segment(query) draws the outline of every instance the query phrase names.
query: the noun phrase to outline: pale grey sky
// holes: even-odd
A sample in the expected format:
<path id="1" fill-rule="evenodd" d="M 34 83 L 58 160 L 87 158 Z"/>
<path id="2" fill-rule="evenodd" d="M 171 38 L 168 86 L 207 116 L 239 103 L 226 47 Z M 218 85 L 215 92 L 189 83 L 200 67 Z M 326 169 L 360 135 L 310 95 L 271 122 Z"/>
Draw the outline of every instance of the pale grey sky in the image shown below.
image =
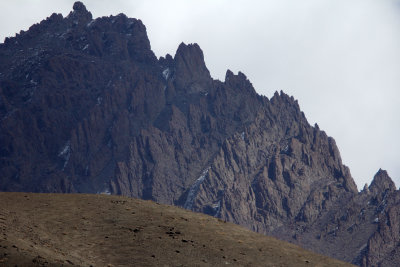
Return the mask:
<path id="1" fill-rule="evenodd" d="M 400 125 L 400 5 L 398 0 L 197 0 L 116 0 L 112 1 L 98 0 L 87 0 L 83 2 L 94 17 L 113 15 L 124 12 L 127 16 L 141 19 L 146 26 L 152 47 L 158 57 L 169 53 L 173 56 L 180 42 L 198 43 L 204 52 L 207 65 L 213 77 L 223 81 L 226 69 L 244 72 L 253 84 L 258 93 L 271 97 L 276 90 L 282 90 L 298 99 L 300 106 L 311 124 L 318 123 L 320 127 L 336 140 L 344 163 L 348 165 L 359 188 L 370 181 L 379 168 L 388 170 L 396 185 L 400 185 L 400 140 L 399 135 Z M 0 0 L 0 43 L 7 36 L 12 36 L 21 29 L 26 30 L 34 23 L 39 22 L 54 12 L 67 16 L 75 0 Z"/>

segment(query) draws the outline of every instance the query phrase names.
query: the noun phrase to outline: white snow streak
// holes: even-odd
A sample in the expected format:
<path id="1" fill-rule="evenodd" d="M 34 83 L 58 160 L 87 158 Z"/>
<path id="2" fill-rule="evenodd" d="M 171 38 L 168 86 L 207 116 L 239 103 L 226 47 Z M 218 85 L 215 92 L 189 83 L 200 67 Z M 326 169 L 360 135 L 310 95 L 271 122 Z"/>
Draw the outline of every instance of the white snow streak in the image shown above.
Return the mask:
<path id="1" fill-rule="evenodd" d="M 97 194 L 107 195 L 111 195 L 111 192 L 107 189 L 102 190 L 104 191 L 98 191 Z"/>
<path id="2" fill-rule="evenodd" d="M 168 80 L 170 73 L 170 69 L 168 68 L 166 69 L 162 72 L 162 73 L 165 80 Z"/>
<path id="3" fill-rule="evenodd" d="M 96 19 L 91 21 L 85 26 L 87 27 L 91 27 L 96 21 Z"/>
<path id="4" fill-rule="evenodd" d="M 188 196 L 184 205 L 184 208 L 189 210 L 192 208 L 194 201 L 195 198 L 200 188 L 201 183 L 203 182 L 207 175 L 210 168 L 209 166 L 208 168 L 203 171 L 201 175 L 195 182 L 191 187 L 189 191 Z"/>
<path id="5" fill-rule="evenodd" d="M 218 202 L 212 205 L 212 207 L 215 211 L 214 217 L 218 217 L 221 209 L 221 200 L 218 201 Z"/>
<path id="6" fill-rule="evenodd" d="M 62 170 L 64 170 L 68 163 L 69 162 L 71 149 L 70 148 L 70 141 L 67 141 L 67 142 L 64 147 L 58 155 L 60 157 L 64 159 L 65 160 Z"/>

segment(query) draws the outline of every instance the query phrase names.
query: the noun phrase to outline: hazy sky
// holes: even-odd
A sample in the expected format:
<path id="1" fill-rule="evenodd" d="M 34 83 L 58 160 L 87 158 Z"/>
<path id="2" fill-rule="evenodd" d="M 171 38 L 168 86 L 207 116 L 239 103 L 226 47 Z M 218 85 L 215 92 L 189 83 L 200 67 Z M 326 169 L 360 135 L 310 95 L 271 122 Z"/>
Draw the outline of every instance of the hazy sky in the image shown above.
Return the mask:
<path id="1" fill-rule="evenodd" d="M 169 53 L 173 56 L 180 42 L 199 44 L 204 53 L 207 65 L 213 77 L 223 81 L 227 69 L 244 72 L 253 84 L 258 93 L 271 97 L 276 90 L 282 90 L 297 99 L 310 124 L 318 123 L 320 127 L 335 139 L 341 153 L 344 164 L 348 165 L 359 188 L 370 181 L 379 168 L 386 169 L 399 187 L 400 183 L 400 34 L 400 2 L 393 0 L 244 0 L 116 0 L 112 1 L 86 0 L 84 4 L 94 17 L 123 13 L 130 17 L 140 18 L 146 26 L 152 48 L 158 57 Z M 31 24 L 38 22 L 55 12 L 66 16 L 72 8 L 74 0 L 0 0 L 0 43 L 7 36 L 13 36 L 22 29 L 27 30 Z"/>

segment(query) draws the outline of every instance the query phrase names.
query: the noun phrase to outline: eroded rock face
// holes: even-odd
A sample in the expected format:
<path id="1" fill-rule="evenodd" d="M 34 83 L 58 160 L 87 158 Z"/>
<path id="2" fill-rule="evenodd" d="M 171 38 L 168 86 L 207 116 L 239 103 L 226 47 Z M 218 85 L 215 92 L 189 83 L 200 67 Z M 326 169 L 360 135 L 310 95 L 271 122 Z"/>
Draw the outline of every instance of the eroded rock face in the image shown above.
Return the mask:
<path id="1" fill-rule="evenodd" d="M 240 72 L 236 75 L 228 70 L 224 82 L 212 79 L 204 61 L 203 52 L 197 44 L 180 44 L 174 57 L 170 55 L 157 59 L 151 50 L 145 27 L 140 20 L 129 18 L 122 14 L 94 19 L 81 2 L 77 2 L 66 19 L 56 13 L 0 45 L 0 190 L 9 191 L 109 193 L 154 200 L 163 203 L 177 205 L 243 225 L 250 229 L 293 242 L 318 252 L 364 266 L 391 265 L 398 258 L 398 192 L 387 173 L 380 170 L 369 187 L 359 193 L 347 167 L 343 164 L 335 141 L 318 127 L 309 125 L 297 102 L 282 92 L 276 93 L 271 99 L 258 95 L 245 75 Z"/>

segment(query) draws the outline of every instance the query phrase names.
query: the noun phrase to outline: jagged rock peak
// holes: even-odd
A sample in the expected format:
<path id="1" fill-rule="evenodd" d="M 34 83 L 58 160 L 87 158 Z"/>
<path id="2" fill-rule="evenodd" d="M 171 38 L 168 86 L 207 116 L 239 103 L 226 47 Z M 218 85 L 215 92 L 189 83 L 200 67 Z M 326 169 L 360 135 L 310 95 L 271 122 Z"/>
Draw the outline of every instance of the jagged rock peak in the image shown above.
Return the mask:
<path id="1" fill-rule="evenodd" d="M 73 6 L 73 10 L 78 11 L 83 11 L 87 12 L 86 6 L 85 6 L 82 2 L 79 1 L 75 2 Z"/>
<path id="2" fill-rule="evenodd" d="M 248 80 L 245 74 L 240 71 L 239 71 L 237 75 L 235 75 L 232 71 L 228 69 L 226 72 L 225 78 L 225 82 L 227 82 L 231 79 L 233 78 L 237 78 L 241 80 L 245 80 L 244 81 Z"/>
<path id="3" fill-rule="evenodd" d="M 379 170 L 374 177 L 369 187 L 369 191 L 373 193 L 377 193 L 387 191 L 385 190 L 391 191 L 395 191 L 396 189 L 394 182 L 392 180 L 388 174 L 386 170 L 379 169 Z"/>
<path id="4" fill-rule="evenodd" d="M 177 75 L 176 80 L 179 86 L 183 88 L 188 86 L 188 80 L 189 84 L 194 82 L 199 83 L 204 83 L 208 81 L 211 77 L 210 73 L 205 64 L 203 52 L 198 44 L 195 43 L 186 45 L 183 41 L 179 46 L 177 50 L 174 58 L 174 62 Z"/>
<path id="5" fill-rule="evenodd" d="M 235 75 L 232 71 L 228 69 L 225 76 L 225 84 L 226 84 L 234 88 L 241 88 L 250 92 L 253 94 L 256 94 L 256 92 L 252 84 L 245 74 L 240 71 L 239 71 L 237 75 Z"/>
<path id="6" fill-rule="evenodd" d="M 272 98 L 271 97 L 271 101 L 289 101 L 289 100 L 293 102 L 295 101 L 294 97 L 292 96 L 290 96 L 282 91 L 281 89 L 280 92 L 276 91 L 275 92 Z"/>
<path id="7" fill-rule="evenodd" d="M 198 44 L 196 43 L 185 44 L 184 42 L 181 42 L 177 50 L 175 57 L 179 54 L 183 54 L 186 55 L 189 53 L 193 54 L 194 55 L 198 55 L 202 57 L 204 60 L 203 53 L 203 52 Z"/>
<path id="8" fill-rule="evenodd" d="M 73 11 L 70 12 L 68 16 L 68 18 L 71 18 L 75 20 L 83 21 L 87 21 L 92 20 L 92 16 L 91 12 L 87 11 L 86 7 L 82 2 L 78 1 L 74 3 L 73 7 Z"/>
<path id="9" fill-rule="evenodd" d="M 286 103 L 291 105 L 297 109 L 300 113 L 300 107 L 297 100 L 292 96 L 290 96 L 282 91 L 281 89 L 280 92 L 276 91 L 271 99 L 271 103 L 275 104 L 276 103 Z M 319 126 L 318 129 L 319 131 Z"/>
<path id="10" fill-rule="evenodd" d="M 166 54 L 164 58 L 162 55 L 159 59 L 159 62 L 161 66 L 165 67 L 169 67 L 173 65 L 174 64 L 174 60 L 173 58 L 170 54 Z"/>
<path id="11" fill-rule="evenodd" d="M 362 191 L 362 192 L 369 193 L 369 188 L 367 183 L 366 183 L 363 188 Z"/>
<path id="12" fill-rule="evenodd" d="M 228 69 L 226 72 L 225 78 L 225 82 L 227 82 L 230 78 L 234 76 L 234 73 L 230 70 Z"/>
<path id="13" fill-rule="evenodd" d="M 174 58 L 176 62 L 177 65 L 181 63 L 182 62 L 193 70 L 197 68 L 200 70 L 204 71 L 206 68 L 203 51 L 201 50 L 200 46 L 196 43 L 186 45 L 186 44 L 182 42 L 179 46 L 177 50 Z"/>

